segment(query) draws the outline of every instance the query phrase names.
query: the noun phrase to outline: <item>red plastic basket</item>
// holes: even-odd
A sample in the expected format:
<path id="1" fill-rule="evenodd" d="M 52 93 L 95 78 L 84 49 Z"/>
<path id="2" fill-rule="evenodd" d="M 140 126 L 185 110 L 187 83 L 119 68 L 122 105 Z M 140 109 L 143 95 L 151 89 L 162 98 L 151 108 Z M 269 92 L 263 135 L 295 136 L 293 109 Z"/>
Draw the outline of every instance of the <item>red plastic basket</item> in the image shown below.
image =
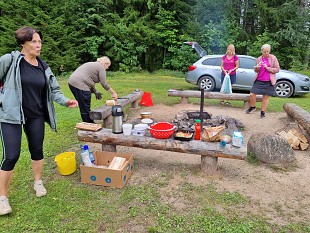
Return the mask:
<path id="1" fill-rule="evenodd" d="M 161 139 L 165 139 L 169 138 L 173 135 L 175 127 L 174 125 L 168 122 L 159 122 L 154 124 L 153 124 L 149 127 L 150 131 L 150 133 L 154 138 Z"/>

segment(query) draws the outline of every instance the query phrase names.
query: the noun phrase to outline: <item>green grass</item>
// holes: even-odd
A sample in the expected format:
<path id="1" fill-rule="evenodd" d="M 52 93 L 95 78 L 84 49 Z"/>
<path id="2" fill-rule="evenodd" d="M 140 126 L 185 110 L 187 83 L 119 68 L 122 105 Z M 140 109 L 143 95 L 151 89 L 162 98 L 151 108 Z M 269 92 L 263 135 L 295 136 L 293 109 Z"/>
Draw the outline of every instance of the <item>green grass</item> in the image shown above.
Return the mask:
<path id="1" fill-rule="evenodd" d="M 79 170 L 70 176 L 60 176 L 54 161 L 56 155 L 65 151 L 79 151 L 79 142 L 76 137 L 75 123 L 81 122 L 78 109 L 70 109 L 55 105 L 57 113 L 58 127 L 58 133 L 53 133 L 47 125 L 44 145 L 45 159 L 44 180 L 49 194 L 45 197 L 40 199 L 36 198 L 32 189 L 33 181 L 29 155 L 25 138 L 23 137 L 22 151 L 20 159 L 16 166 L 10 189 L 10 202 L 14 212 L 8 216 L 0 216 L 1 232 L 166 232 L 282 232 L 310 232 L 310 226 L 303 222 L 295 222 L 285 225 L 278 225 L 270 224 L 263 214 L 255 215 L 244 208 L 254 204 L 240 193 L 217 190 L 216 184 L 210 179 L 206 179 L 205 185 L 199 186 L 186 181 L 186 173 L 178 175 L 185 179 L 174 189 L 169 191 L 169 182 L 174 178 L 174 172 L 170 171 L 148 178 L 147 182 L 127 185 L 122 189 L 108 188 L 81 184 Z M 144 73 L 134 74 L 108 73 L 108 81 L 121 97 L 137 89 L 151 93 L 154 104 L 163 104 L 171 106 L 179 102 L 179 98 L 167 97 L 167 90 L 173 88 L 191 90 L 196 90 L 195 86 L 186 83 L 180 74 L 163 71 L 153 74 Z M 305 96 L 287 99 L 274 98 L 270 100 L 269 111 L 283 111 L 282 106 L 286 101 L 294 103 L 310 112 L 309 100 L 310 94 Z M 103 101 L 96 101 L 94 96 L 92 109 L 101 106 L 106 99 L 110 99 L 110 95 L 97 85 L 97 89 L 103 93 Z M 63 91 L 67 96 L 73 98 L 64 77 L 60 82 Z M 176 199 L 180 206 L 164 200 L 170 198 Z M 209 105 L 219 105 L 218 101 L 207 101 Z M 199 99 L 191 99 L 191 103 L 199 103 Z"/>

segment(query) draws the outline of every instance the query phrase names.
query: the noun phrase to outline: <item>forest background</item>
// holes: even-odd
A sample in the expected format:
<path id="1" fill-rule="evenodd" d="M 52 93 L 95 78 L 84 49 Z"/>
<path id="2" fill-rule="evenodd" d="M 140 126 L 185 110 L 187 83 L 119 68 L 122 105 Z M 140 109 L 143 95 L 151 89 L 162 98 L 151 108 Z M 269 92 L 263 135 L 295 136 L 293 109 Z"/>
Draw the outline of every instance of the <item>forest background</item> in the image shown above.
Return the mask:
<path id="1" fill-rule="evenodd" d="M 272 53 L 276 55 L 280 62 L 281 68 L 296 70 L 309 69 L 310 37 L 310 15 L 309 10 L 310 4 L 308 0 L 227 0 L 223 1 L 207 0 L 73 0 L 30 0 L 26 1 L 14 0 L 6 1 L 0 0 L 0 56 L 19 48 L 15 41 L 14 32 L 20 27 L 25 25 L 35 27 L 43 32 L 43 50 L 40 56 L 48 62 L 55 74 L 63 74 L 71 72 L 84 62 L 93 61 L 99 56 L 106 55 L 112 59 L 112 65 L 110 70 L 128 72 L 146 70 L 151 72 L 161 69 L 177 70 L 185 72 L 188 66 L 197 60 L 197 55 L 189 46 L 184 44 L 185 41 L 196 41 L 211 54 L 217 54 L 224 53 L 227 45 L 231 43 L 235 45 L 237 54 L 251 55 L 256 57 L 260 55 L 261 44 L 268 43 L 272 45 Z"/>

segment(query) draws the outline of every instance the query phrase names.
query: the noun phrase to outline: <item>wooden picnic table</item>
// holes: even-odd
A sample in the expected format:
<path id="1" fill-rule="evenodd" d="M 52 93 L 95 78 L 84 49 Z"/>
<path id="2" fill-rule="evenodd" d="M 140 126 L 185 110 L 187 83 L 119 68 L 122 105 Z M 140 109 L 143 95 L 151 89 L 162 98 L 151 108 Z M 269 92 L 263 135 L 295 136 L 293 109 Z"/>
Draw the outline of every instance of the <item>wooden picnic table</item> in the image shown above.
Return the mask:
<path id="1" fill-rule="evenodd" d="M 218 168 L 218 157 L 222 158 L 237 159 L 241 160 L 245 159 L 246 153 L 246 149 L 245 145 L 240 148 L 228 144 L 224 147 L 220 146 L 219 142 L 206 142 L 198 140 L 184 141 L 176 140 L 172 138 L 168 139 L 157 139 L 150 136 L 136 136 L 134 135 L 126 136 L 122 134 L 114 134 L 111 129 L 103 128 L 97 131 L 78 130 L 77 134 L 78 140 L 86 142 L 99 143 L 102 145 L 102 150 L 116 152 L 116 146 L 135 147 L 146 149 L 160 150 L 192 154 L 197 154 L 201 156 L 201 169 L 203 173 L 210 175 L 214 174 Z"/>

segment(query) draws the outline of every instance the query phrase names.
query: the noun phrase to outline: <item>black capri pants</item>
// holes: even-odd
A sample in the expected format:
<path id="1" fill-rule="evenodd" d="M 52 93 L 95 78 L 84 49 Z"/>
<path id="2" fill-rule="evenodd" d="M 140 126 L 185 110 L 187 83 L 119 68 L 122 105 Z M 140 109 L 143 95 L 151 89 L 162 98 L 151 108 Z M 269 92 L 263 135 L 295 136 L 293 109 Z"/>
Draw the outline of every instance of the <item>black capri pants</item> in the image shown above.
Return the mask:
<path id="1" fill-rule="evenodd" d="M 87 91 L 81 90 L 69 84 L 68 84 L 71 91 L 75 98 L 78 102 L 81 117 L 83 122 L 91 123 L 95 123 L 94 122 L 90 117 L 91 101 L 91 91 Z"/>
<path id="2" fill-rule="evenodd" d="M 21 147 L 22 131 L 22 127 L 23 127 L 28 143 L 28 148 L 31 155 L 32 160 L 43 160 L 43 145 L 45 129 L 45 124 L 44 117 L 39 118 L 33 118 L 27 119 L 25 124 L 23 126 L 20 124 L 0 123 L 0 135 L 2 143 L 2 156 L 0 166 L 1 170 L 8 171 L 13 170 L 20 156 Z"/>

